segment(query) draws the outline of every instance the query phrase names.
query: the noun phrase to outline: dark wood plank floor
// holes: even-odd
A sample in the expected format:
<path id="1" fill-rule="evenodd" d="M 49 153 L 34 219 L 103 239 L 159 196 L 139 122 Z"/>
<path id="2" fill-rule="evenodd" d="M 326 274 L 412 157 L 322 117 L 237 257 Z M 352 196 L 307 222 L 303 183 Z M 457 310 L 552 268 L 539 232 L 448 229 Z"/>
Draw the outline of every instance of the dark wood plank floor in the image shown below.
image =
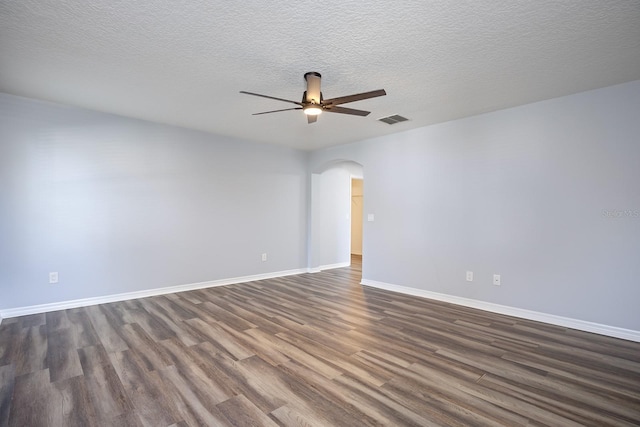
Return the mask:
<path id="1" fill-rule="evenodd" d="M 0 327 L 0 426 L 23 426 L 219 426 L 421 426 L 520 425 L 577 426 L 640 425 L 640 344 L 360 286 L 357 259 L 354 267 L 49 313 L 4 320 Z"/>

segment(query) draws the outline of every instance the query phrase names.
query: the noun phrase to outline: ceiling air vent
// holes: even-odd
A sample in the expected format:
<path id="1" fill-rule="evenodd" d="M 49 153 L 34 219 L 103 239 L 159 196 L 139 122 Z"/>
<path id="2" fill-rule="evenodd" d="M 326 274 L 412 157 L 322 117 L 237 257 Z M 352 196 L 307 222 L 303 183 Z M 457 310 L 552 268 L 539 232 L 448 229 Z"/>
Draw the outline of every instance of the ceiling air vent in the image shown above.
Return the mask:
<path id="1" fill-rule="evenodd" d="M 402 116 L 398 115 L 392 115 L 390 116 L 389 116 L 378 119 L 380 121 L 388 124 L 391 125 L 401 122 L 407 121 L 408 119 Z"/>

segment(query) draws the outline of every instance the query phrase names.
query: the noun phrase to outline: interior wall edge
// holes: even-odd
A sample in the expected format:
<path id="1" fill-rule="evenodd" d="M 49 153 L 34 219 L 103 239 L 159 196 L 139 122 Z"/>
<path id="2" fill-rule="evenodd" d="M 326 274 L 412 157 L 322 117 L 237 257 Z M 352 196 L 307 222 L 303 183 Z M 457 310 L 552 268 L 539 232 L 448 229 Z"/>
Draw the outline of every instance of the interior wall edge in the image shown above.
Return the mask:
<path id="1" fill-rule="evenodd" d="M 576 319 L 540 312 L 529 310 L 461 297 L 428 291 L 416 288 L 392 284 L 366 279 L 362 279 L 361 284 L 367 286 L 400 293 L 407 295 L 425 298 L 496 313 L 549 324 L 607 336 L 636 342 L 640 342 L 640 331 L 633 330 Z"/>

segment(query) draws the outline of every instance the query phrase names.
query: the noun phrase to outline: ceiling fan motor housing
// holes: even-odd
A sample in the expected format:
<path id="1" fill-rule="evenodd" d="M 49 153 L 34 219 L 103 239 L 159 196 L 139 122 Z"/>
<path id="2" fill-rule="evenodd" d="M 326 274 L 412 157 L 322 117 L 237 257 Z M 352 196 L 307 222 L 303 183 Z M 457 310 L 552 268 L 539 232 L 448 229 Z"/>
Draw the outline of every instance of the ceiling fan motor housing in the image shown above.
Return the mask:
<path id="1" fill-rule="evenodd" d="M 320 78 L 321 78 L 321 74 L 317 72 L 308 72 L 304 74 L 305 81 L 306 79 L 307 81 L 307 77 L 310 76 L 314 76 Z"/>
<path id="2" fill-rule="evenodd" d="M 305 81 L 307 82 L 307 88 L 303 102 L 308 103 L 321 104 L 322 100 L 321 96 L 321 74 L 317 72 L 308 72 L 304 74 Z"/>

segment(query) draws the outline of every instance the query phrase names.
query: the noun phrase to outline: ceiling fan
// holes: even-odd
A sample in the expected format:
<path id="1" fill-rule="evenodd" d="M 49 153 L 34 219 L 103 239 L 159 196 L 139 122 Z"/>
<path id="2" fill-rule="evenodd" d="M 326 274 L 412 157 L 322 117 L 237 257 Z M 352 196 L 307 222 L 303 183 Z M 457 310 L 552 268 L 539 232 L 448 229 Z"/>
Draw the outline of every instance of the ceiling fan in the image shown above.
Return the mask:
<path id="1" fill-rule="evenodd" d="M 371 112 L 356 109 L 341 107 L 338 105 L 386 95 L 386 93 L 384 89 L 334 98 L 324 100 L 320 89 L 321 83 L 321 74 L 317 72 L 308 72 L 304 74 L 307 87 L 300 102 L 244 91 L 239 91 L 241 93 L 291 103 L 297 105 L 296 107 L 263 112 L 252 114 L 257 115 L 294 110 L 303 110 L 307 118 L 309 124 L 317 122 L 317 116 L 323 112 L 327 112 L 345 114 L 360 116 L 367 116 Z"/>

